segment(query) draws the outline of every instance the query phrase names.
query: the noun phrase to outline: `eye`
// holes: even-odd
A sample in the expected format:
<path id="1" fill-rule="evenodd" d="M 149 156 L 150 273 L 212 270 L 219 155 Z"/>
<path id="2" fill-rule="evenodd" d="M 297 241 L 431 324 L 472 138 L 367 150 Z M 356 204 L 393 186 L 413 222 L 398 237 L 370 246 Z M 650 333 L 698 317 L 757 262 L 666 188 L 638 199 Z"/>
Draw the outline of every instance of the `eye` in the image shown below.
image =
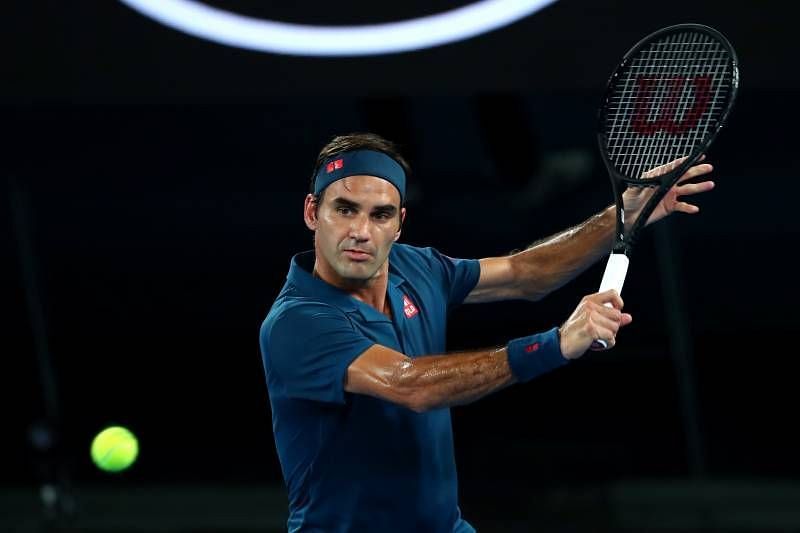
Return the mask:
<path id="1" fill-rule="evenodd" d="M 337 213 L 341 214 L 342 215 L 348 215 L 352 213 L 353 212 L 351 208 L 346 206 L 339 206 L 337 209 Z"/>
<path id="2" fill-rule="evenodd" d="M 378 210 L 374 212 L 373 216 L 376 220 L 383 221 L 388 221 L 393 220 L 396 216 L 396 211 L 389 209 L 384 210 Z"/>

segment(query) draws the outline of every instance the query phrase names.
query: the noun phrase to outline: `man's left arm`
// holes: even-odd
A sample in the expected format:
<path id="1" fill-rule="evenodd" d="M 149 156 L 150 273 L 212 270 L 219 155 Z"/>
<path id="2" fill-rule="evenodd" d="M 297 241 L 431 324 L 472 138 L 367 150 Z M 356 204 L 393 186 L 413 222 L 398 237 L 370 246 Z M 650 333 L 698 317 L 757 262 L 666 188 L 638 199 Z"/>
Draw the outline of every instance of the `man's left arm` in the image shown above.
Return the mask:
<path id="1" fill-rule="evenodd" d="M 578 225 L 533 244 L 523 251 L 504 257 L 485 258 L 480 260 L 480 275 L 478 283 L 466 298 L 464 304 L 512 299 L 539 300 L 572 280 L 602 257 L 610 252 L 616 228 L 616 208 L 612 205 Z M 693 166 L 685 173 L 665 196 L 646 223 L 650 224 L 674 212 L 693 214 L 699 212 L 698 206 L 679 200 L 683 197 L 711 190 L 715 186 L 711 180 L 693 184 L 685 182 L 709 173 L 714 169 L 711 165 L 705 163 Z M 626 225 L 633 222 L 653 191 L 649 188 L 629 188 L 623 195 L 626 214 Z M 648 172 L 656 174 L 667 171 L 682 161 L 678 160 Z"/>

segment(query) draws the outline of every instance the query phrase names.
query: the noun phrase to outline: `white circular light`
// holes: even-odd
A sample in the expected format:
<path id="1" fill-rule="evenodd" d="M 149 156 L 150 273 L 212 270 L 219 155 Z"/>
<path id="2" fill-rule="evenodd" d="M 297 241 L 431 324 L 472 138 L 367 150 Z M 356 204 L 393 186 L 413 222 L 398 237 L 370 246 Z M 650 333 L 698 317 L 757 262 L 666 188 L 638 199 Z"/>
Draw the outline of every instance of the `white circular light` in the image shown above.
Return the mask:
<path id="1" fill-rule="evenodd" d="M 348 26 L 316 26 L 278 22 L 250 17 L 226 11 L 191 0 L 119 0 L 123 3 L 145 15 L 177 30 L 205 39 L 231 46 L 260 51 L 302 56 L 350 56 L 373 55 L 407 51 L 431 47 L 469 38 L 508 25 L 537 11 L 557 0 L 484 0 L 443 13 L 397 22 L 370 25 Z"/>

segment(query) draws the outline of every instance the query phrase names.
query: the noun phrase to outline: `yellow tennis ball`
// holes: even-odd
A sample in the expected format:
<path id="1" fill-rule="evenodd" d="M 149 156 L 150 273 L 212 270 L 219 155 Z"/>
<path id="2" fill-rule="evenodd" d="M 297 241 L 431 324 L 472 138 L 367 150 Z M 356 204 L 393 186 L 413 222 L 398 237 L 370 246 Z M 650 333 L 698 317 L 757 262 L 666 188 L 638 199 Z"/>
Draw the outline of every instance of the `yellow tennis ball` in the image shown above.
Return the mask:
<path id="1" fill-rule="evenodd" d="M 111 426 L 98 433 L 93 440 L 91 446 L 91 457 L 96 466 L 102 470 L 109 472 L 119 472 L 131 466 L 137 457 L 139 449 L 138 442 L 134 434 L 124 427 L 118 426 Z"/>

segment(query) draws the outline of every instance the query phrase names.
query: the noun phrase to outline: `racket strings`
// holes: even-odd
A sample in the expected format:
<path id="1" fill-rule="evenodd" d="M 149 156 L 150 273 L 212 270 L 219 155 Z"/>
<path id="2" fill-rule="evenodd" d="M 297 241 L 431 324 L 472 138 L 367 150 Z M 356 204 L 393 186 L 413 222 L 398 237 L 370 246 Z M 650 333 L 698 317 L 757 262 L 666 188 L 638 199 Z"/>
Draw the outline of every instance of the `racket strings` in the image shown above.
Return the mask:
<path id="1" fill-rule="evenodd" d="M 608 96 L 604 113 L 606 143 L 609 159 L 621 174 L 631 178 L 651 178 L 668 171 L 664 166 L 673 160 L 690 155 L 715 129 L 725 110 L 732 90 L 733 76 L 732 58 L 724 45 L 706 33 L 692 31 L 671 34 L 644 47 L 619 71 Z"/>

